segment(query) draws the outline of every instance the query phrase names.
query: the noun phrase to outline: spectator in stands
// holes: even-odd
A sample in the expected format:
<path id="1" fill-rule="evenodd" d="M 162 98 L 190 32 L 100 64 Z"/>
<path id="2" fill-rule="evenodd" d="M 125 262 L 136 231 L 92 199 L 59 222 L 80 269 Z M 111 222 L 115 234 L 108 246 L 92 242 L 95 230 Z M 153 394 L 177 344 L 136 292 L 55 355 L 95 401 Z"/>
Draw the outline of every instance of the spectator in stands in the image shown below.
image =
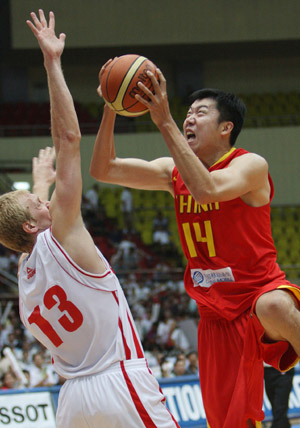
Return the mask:
<path id="1" fill-rule="evenodd" d="M 7 335 L 7 338 L 4 344 L 4 346 L 7 346 L 14 350 L 16 354 L 19 352 L 21 352 L 20 345 L 19 341 L 16 338 L 15 331 L 11 332 Z"/>
<path id="2" fill-rule="evenodd" d="M 13 369 L 11 361 L 7 355 L 5 355 L 3 351 L 6 349 L 4 348 L 9 348 L 16 359 L 17 359 L 15 349 L 12 345 L 8 346 L 6 345 L 1 349 L 0 360 L 0 376 L 9 371 Z"/>
<path id="3" fill-rule="evenodd" d="M 162 211 L 158 211 L 156 216 L 153 220 L 153 242 L 156 244 L 166 245 L 170 244 L 170 235 L 168 218 L 163 216 Z"/>
<path id="4" fill-rule="evenodd" d="M 135 257 L 131 259 L 127 257 L 125 259 L 125 250 L 122 248 L 118 248 L 117 252 L 111 256 L 110 264 L 119 275 L 121 279 L 125 275 L 120 272 L 120 271 L 125 270 L 130 270 L 137 267 L 137 261 Z M 132 252 L 134 255 L 134 250 L 131 248 L 128 253 L 128 257 Z"/>
<path id="5" fill-rule="evenodd" d="M 86 209 L 93 212 L 97 211 L 97 210 L 99 206 L 99 187 L 98 183 L 94 183 L 92 187 L 85 193 Z"/>
<path id="6" fill-rule="evenodd" d="M 36 346 L 32 343 L 26 340 L 24 340 L 22 344 L 22 348 L 20 352 L 16 352 L 16 357 L 20 365 L 23 370 L 28 370 L 32 362 L 33 355 L 37 352 L 38 352 L 38 347 Z"/>
<path id="7" fill-rule="evenodd" d="M 184 362 L 185 368 L 187 368 L 187 357 L 185 352 L 180 350 L 179 349 L 179 353 L 178 351 L 176 355 L 176 360 L 180 360 Z"/>
<path id="8" fill-rule="evenodd" d="M 26 385 L 25 386 L 29 388 L 30 386 L 30 374 L 29 370 L 27 370 L 26 368 L 22 370 L 27 382 L 26 381 Z"/>
<path id="9" fill-rule="evenodd" d="M 176 319 L 176 323 L 175 327 L 171 333 L 170 338 L 170 343 L 177 349 L 181 351 L 186 352 L 190 349 L 190 345 L 188 340 L 184 332 L 177 322 L 177 316 Z"/>
<path id="10" fill-rule="evenodd" d="M 188 374 L 186 368 L 186 364 L 184 359 L 180 358 L 179 359 L 177 358 L 174 364 L 174 366 L 172 371 L 172 375 L 175 376 L 183 376 Z"/>
<path id="11" fill-rule="evenodd" d="M 119 244 L 117 248 L 123 250 L 125 258 L 128 259 L 130 258 L 130 252 L 135 251 L 136 253 L 137 249 L 137 246 L 135 242 L 131 233 L 128 233 L 124 234 L 123 238 Z"/>
<path id="12" fill-rule="evenodd" d="M 10 370 L 8 371 L 2 375 L 1 380 L 1 390 L 3 390 L 14 389 L 18 387 L 18 384 L 17 379 L 13 372 Z"/>
<path id="13" fill-rule="evenodd" d="M 169 378 L 173 376 L 172 372 L 172 368 L 173 366 L 171 361 L 164 355 L 161 359 L 160 361 L 161 377 L 164 378 Z"/>
<path id="14" fill-rule="evenodd" d="M 133 221 L 134 210 L 132 192 L 131 194 L 131 189 L 127 187 L 124 187 L 121 193 L 121 210 L 123 218 L 123 232 L 125 233 L 129 233 L 134 232 Z"/>
<path id="15" fill-rule="evenodd" d="M 4 321 L 2 317 L 1 332 L 1 343 L 6 343 L 7 341 L 8 334 L 14 331 L 14 327 L 13 327 L 9 318 L 9 313 L 5 320 Z"/>
<path id="16" fill-rule="evenodd" d="M 174 343 L 172 339 L 171 340 L 171 336 L 176 327 L 176 321 L 173 316 L 172 312 L 168 309 L 164 309 L 162 308 L 161 312 L 161 316 L 158 324 L 157 333 L 157 338 L 158 342 L 162 348 L 162 349 L 167 350 L 168 350 L 174 347 Z"/>
<path id="17" fill-rule="evenodd" d="M 156 322 L 158 318 L 160 305 L 156 303 L 154 303 L 150 309 L 150 307 L 146 308 L 145 309 L 143 314 L 138 314 L 135 318 L 136 324 L 142 341 L 146 338 L 152 327 L 154 322 Z"/>
<path id="18" fill-rule="evenodd" d="M 153 220 L 153 232 L 154 232 L 159 229 L 160 230 L 164 230 L 168 231 L 169 227 L 169 222 L 168 218 L 164 216 L 162 211 L 160 210 L 159 210 Z"/>
<path id="19" fill-rule="evenodd" d="M 151 289 L 144 284 L 141 280 L 139 280 L 136 282 L 137 286 L 134 290 L 134 300 L 137 302 L 146 302 L 149 297 L 150 297 L 151 293 Z"/>
<path id="20" fill-rule="evenodd" d="M 41 352 L 39 352 L 33 355 L 32 365 L 29 367 L 30 381 L 30 387 L 38 387 L 51 386 L 55 385 L 58 381 L 58 375 L 54 371 L 50 364 L 45 364 L 43 356 Z"/>
<path id="21" fill-rule="evenodd" d="M 107 232 L 108 238 L 116 247 L 119 244 L 123 238 L 123 234 L 122 230 L 119 226 L 117 222 L 114 220 L 110 222 Z"/>
<path id="22" fill-rule="evenodd" d="M 136 274 L 132 272 L 126 274 L 122 280 L 122 285 L 126 294 L 129 304 L 133 307 L 134 305 L 134 309 L 135 313 L 139 312 L 139 315 L 143 316 L 144 314 L 144 309 L 142 312 L 138 311 L 137 312 L 136 306 L 139 305 L 143 305 L 143 302 L 139 301 L 139 300 L 136 295 L 136 291 L 139 286 L 138 283 Z"/>
<path id="23" fill-rule="evenodd" d="M 117 252 L 111 257 L 111 264 L 114 269 L 129 271 L 133 271 L 138 269 L 140 264 L 144 258 L 147 258 L 147 254 L 140 248 L 136 244 L 133 239 L 133 235 L 129 233 L 130 234 L 125 234 L 123 238 L 119 244 L 117 248 Z"/>
<path id="24" fill-rule="evenodd" d="M 90 215 L 84 213 L 84 221 L 89 231 L 94 239 L 102 239 L 107 241 L 107 245 L 113 247 L 121 241 L 123 236 L 118 225 L 114 219 L 110 219 L 106 214 L 104 207 L 99 203 L 99 208 Z M 103 241 L 101 246 L 99 247 L 103 248 Z"/>
<path id="25" fill-rule="evenodd" d="M 3 354 L 3 349 L 5 348 L 2 348 L 0 354 L 0 377 L 4 375 L 4 374 L 10 370 L 11 370 L 11 364 L 8 358 Z"/>
<path id="26" fill-rule="evenodd" d="M 188 359 L 187 368 L 187 374 L 191 374 L 199 375 L 199 368 L 198 357 L 198 353 L 195 351 L 190 351 L 187 355 L 187 361 Z"/>
<path id="27" fill-rule="evenodd" d="M 143 346 L 144 346 L 146 350 L 152 352 L 154 348 L 155 349 L 159 348 L 160 352 L 162 348 L 159 342 L 159 339 L 157 333 L 159 321 L 155 321 L 152 325 L 146 336 L 143 341 Z"/>
<path id="28" fill-rule="evenodd" d="M 170 277 L 171 272 L 172 274 L 172 270 L 170 264 L 169 264 L 166 256 L 161 252 L 161 256 L 159 261 L 155 264 L 154 269 L 153 276 L 153 280 L 161 282 L 162 281 L 167 281 Z"/>
<path id="29" fill-rule="evenodd" d="M 102 211 L 100 210 L 99 201 L 99 186 L 96 182 L 86 193 L 82 195 L 82 199 L 81 206 L 85 222 L 88 229 L 93 226 L 97 224 L 95 217 L 97 216 L 99 211 Z"/>

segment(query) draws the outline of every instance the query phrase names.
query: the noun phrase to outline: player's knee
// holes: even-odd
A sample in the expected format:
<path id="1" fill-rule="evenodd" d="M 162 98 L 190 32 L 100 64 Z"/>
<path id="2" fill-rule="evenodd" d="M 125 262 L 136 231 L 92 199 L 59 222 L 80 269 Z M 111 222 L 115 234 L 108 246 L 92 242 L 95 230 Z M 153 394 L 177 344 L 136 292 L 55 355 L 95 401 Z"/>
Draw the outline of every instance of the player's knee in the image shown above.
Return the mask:
<path id="1" fill-rule="evenodd" d="M 270 321 L 278 319 L 282 314 L 286 314 L 290 309 L 293 305 L 292 300 L 288 297 L 284 291 L 276 290 L 271 292 L 263 294 L 257 301 L 256 306 L 256 313 L 258 318 Z"/>

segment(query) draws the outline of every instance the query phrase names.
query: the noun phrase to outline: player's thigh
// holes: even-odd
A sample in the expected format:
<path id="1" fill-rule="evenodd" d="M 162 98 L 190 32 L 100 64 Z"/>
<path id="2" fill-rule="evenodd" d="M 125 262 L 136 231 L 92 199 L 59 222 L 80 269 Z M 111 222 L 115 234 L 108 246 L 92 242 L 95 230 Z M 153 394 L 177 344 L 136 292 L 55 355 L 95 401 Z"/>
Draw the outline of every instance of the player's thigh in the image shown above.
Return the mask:
<path id="1" fill-rule="evenodd" d="M 264 328 L 268 337 L 274 340 L 283 340 L 287 339 L 287 334 L 290 328 L 290 323 L 294 323 L 295 316 L 299 318 L 298 323 L 300 322 L 300 317 L 297 308 L 297 302 L 293 294 L 286 290 L 282 290 L 276 289 L 261 295 L 257 300 L 255 308 L 256 315 Z"/>

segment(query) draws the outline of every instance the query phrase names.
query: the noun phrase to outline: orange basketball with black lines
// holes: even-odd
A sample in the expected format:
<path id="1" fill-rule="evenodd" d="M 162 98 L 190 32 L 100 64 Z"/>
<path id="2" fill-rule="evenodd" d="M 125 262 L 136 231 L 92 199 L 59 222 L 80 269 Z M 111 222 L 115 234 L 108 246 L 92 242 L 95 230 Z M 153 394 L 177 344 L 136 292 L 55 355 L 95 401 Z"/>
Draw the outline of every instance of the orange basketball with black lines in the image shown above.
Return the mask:
<path id="1" fill-rule="evenodd" d="M 145 105 L 136 100 L 135 94 L 140 94 L 143 98 L 147 98 L 144 92 L 139 89 L 137 83 L 141 82 L 154 93 L 151 80 L 147 74 L 148 69 L 157 77 L 156 65 L 144 56 L 132 54 L 128 54 L 116 58 L 106 67 L 100 79 L 100 83 L 103 97 L 107 105 L 118 114 L 124 116 L 133 117 L 140 116 L 148 112 L 148 110 Z"/>

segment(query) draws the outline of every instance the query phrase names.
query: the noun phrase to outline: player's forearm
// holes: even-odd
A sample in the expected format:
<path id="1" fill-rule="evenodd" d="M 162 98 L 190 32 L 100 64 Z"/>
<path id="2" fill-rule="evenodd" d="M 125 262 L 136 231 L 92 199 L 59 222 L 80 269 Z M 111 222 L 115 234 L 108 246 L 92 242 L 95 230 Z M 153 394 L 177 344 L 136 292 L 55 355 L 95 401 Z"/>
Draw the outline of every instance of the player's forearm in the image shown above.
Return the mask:
<path id="1" fill-rule="evenodd" d="M 112 166 L 111 162 L 116 158 L 114 142 L 114 129 L 116 114 L 108 107 L 104 105 L 103 115 L 99 130 L 96 139 L 93 151 L 90 167 L 90 174 L 96 179 L 105 181 L 107 179 L 109 171 Z"/>
<path id="2" fill-rule="evenodd" d="M 50 102 L 51 124 L 51 131 L 56 153 L 56 193 L 55 203 L 53 202 L 52 206 L 59 206 L 65 217 L 68 217 L 69 225 L 74 223 L 80 212 L 80 208 L 82 192 L 81 162 L 80 155 L 80 144 L 81 136 L 78 121 L 71 94 L 65 81 L 61 67 L 60 62 L 56 61 L 46 65 L 48 80 Z M 61 215 L 59 221 L 63 221 Z M 53 214 L 53 224 L 55 219 Z M 53 210 L 54 213 L 58 211 Z"/>
<path id="3" fill-rule="evenodd" d="M 51 130 L 53 139 L 56 149 L 56 153 L 58 154 L 60 146 L 64 141 L 68 145 L 70 142 L 79 143 L 81 136 L 77 116 L 72 97 L 66 83 L 61 67 L 60 60 L 56 59 L 51 61 L 45 62 L 45 66 L 47 73 L 50 99 L 51 119 Z"/>

